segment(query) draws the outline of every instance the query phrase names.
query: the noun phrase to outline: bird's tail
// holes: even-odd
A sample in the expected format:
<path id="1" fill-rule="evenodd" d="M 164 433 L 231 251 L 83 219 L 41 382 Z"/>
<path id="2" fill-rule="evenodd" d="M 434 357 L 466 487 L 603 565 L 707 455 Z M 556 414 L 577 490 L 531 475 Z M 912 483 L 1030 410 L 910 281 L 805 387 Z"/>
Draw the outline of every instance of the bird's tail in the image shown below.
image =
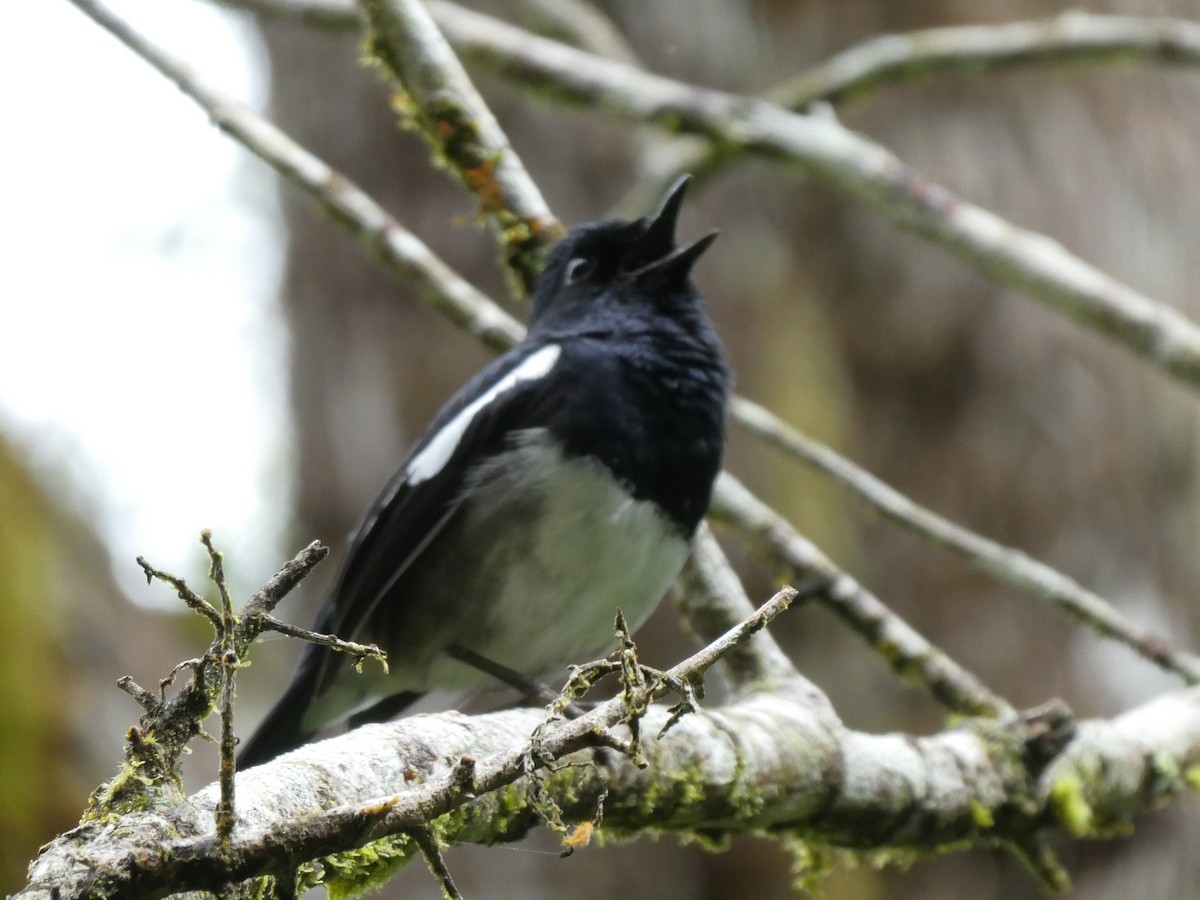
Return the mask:
<path id="1" fill-rule="evenodd" d="M 305 652 L 291 682 L 250 738 L 242 743 L 237 760 L 238 770 L 261 764 L 300 746 L 313 736 L 314 729 L 304 727 L 303 721 L 310 704 L 316 693 L 320 666 L 316 664 L 316 654 Z"/>
<path id="2" fill-rule="evenodd" d="M 238 755 L 237 768 L 242 769 L 267 762 L 306 743 L 322 727 L 322 723 L 304 722 L 317 695 L 323 671 L 323 656 L 332 652 L 325 648 L 309 644 L 289 685 L 250 738 L 243 743 Z M 421 692 L 402 692 L 380 698 L 372 705 L 358 711 L 348 717 L 351 728 L 372 722 L 381 722 L 394 717 L 422 696 Z M 329 720 L 326 724 L 335 724 L 343 716 Z"/>

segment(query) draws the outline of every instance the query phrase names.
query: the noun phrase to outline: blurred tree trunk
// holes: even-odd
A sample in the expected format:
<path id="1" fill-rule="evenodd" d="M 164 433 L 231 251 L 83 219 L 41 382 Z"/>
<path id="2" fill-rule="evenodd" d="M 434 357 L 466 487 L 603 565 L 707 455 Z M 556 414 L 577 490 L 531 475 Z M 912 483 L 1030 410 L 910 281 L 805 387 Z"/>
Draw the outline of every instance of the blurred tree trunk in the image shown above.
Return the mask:
<path id="1" fill-rule="evenodd" d="M 125 730 L 136 717 L 136 706 L 115 688 L 117 677 L 131 672 L 151 683 L 187 652 L 178 639 L 180 618 L 153 614 L 130 605 L 109 576 L 110 556 L 83 511 L 89 501 L 67 486 L 67 478 L 44 471 L 36 479 L 19 446 L 0 434 L 0 634 L 5 635 L 0 661 L 0 831 L 0 884 L 14 888 L 25 881 L 28 864 L 48 837 L 75 826 L 90 791 L 112 775 Z M 136 634 L 138 656 L 131 656 L 130 634 Z"/>
<path id="2" fill-rule="evenodd" d="M 7 443 L 0 442 L 0 597 L 0 632 L 8 637 L 0 661 L 0 771 L 6 787 L 0 794 L 0 831 L 6 838 L 0 845 L 0 882 L 9 886 L 22 883 L 27 863 L 46 836 L 60 832 L 73 821 L 81 798 L 72 792 L 71 761 L 66 751 L 67 711 L 52 699 L 63 695 L 59 689 L 65 668 L 61 655 L 47 648 L 61 648 L 61 610 L 46 598 L 54 596 L 55 552 L 49 511 L 39 488 Z"/>

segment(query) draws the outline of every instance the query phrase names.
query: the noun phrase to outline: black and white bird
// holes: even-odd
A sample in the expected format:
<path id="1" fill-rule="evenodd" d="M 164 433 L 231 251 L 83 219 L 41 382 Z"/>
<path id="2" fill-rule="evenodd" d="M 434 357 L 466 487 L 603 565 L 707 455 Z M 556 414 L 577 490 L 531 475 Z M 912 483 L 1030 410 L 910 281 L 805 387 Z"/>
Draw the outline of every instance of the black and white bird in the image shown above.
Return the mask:
<path id="1" fill-rule="evenodd" d="M 353 724 L 390 718 L 430 689 L 467 689 L 495 685 L 494 666 L 532 678 L 603 654 L 612 645 L 614 612 L 621 607 L 632 629 L 643 624 L 681 568 L 708 504 L 722 455 L 729 370 L 689 272 L 716 236 L 715 232 L 681 248 L 675 242 L 676 219 L 688 184 L 684 176 L 668 192 L 654 214 L 635 221 L 613 220 L 579 225 L 554 247 L 536 284 L 532 318 L 526 339 L 474 376 L 442 410 L 372 507 L 357 532 L 333 594 L 320 614 L 316 629 L 347 639 L 377 643 L 388 652 L 389 674 L 371 665 L 358 674 L 346 656 L 309 644 L 289 687 L 241 752 L 240 765 L 255 765 L 301 744 L 322 728 L 348 718 Z"/>

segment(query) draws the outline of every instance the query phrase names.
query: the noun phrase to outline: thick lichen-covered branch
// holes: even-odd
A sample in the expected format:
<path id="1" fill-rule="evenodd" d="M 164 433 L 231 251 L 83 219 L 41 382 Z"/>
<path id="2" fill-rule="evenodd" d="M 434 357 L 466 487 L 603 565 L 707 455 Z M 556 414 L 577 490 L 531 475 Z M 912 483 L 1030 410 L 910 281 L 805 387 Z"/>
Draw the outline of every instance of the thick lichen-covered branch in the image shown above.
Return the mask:
<path id="1" fill-rule="evenodd" d="M 538 776 L 537 796 L 554 800 L 565 822 L 591 822 L 604 796 L 603 831 L 626 835 L 663 828 L 713 839 L 746 832 L 800 835 L 809 841 L 864 850 L 927 853 L 978 843 L 1030 844 L 1041 828 L 1057 827 L 1081 837 L 1101 837 L 1195 783 L 1200 751 L 1200 690 L 1172 693 L 1111 721 L 1082 721 L 1074 731 L 1057 714 L 1001 724 L 971 722 L 930 737 L 861 734 L 783 689 L 751 695 L 727 707 L 687 716 L 661 738 L 653 737 L 671 714 L 653 706 L 644 720 L 646 769 L 608 753 L 601 760 L 585 749 L 600 710 L 542 733 L 543 750 L 576 754 Z M 238 876 L 289 872 L 308 854 L 330 853 L 425 824 L 444 843 L 516 840 L 539 822 L 531 778 L 524 771 L 529 735 L 541 723 L 541 713 L 526 708 L 470 718 L 454 713 L 415 717 L 389 725 L 372 726 L 301 750 L 238 777 L 244 815 L 234 841 Z M 55 845 L 35 866 L 22 897 L 47 896 L 53 884 L 62 900 L 85 896 L 97 883 L 84 880 L 82 860 L 104 875 L 107 897 L 158 897 L 170 891 L 216 884 L 208 856 L 215 843 L 210 816 L 219 792 L 212 786 L 177 808 L 138 812 L 123 819 L 121 827 L 76 835 L 71 851 Z M 323 876 L 361 887 L 379 875 L 380 859 L 402 862 L 413 851 L 398 837 L 326 863 Z M 138 850 L 148 834 L 157 841 L 151 855 Z M 395 771 L 408 773 L 398 794 Z"/>
<path id="2" fill-rule="evenodd" d="M 437 841 L 464 838 L 436 823 L 439 817 L 473 803 L 485 809 L 485 821 L 497 824 L 497 804 L 506 802 L 501 789 L 567 755 L 590 746 L 622 746 L 609 732 L 621 722 L 634 731 L 655 697 L 683 690 L 685 703 L 691 700 L 691 689 L 718 660 L 742 646 L 789 606 L 796 592 L 786 587 L 729 631 L 665 673 L 650 672 L 631 659 L 636 675 L 618 696 L 575 720 L 546 722 L 542 710 L 512 716 L 525 730 L 506 734 L 485 759 L 479 748 L 453 755 L 456 739 L 426 738 L 437 720 L 469 736 L 474 730 L 466 716 L 414 717 L 401 726 L 363 728 L 348 736 L 352 747 L 332 742 L 302 749 L 238 777 L 240 802 L 237 830 L 232 835 L 210 823 L 205 811 L 222 804 L 226 792 L 218 786 L 211 802 L 201 798 L 190 804 L 176 791 L 147 796 L 141 806 L 121 810 L 128 815 L 115 830 L 116 812 L 102 821 L 92 818 L 50 844 L 31 868 L 30 882 L 20 896 L 93 897 L 157 897 L 183 890 L 216 890 L 254 876 L 292 877 L 301 864 L 338 851 L 353 850 L 375 840 L 433 826 Z M 399 755 L 387 738 L 393 727 L 400 727 L 426 750 Z M 662 722 L 659 737 L 697 716 L 674 711 Z M 331 747 L 340 751 L 341 760 L 330 758 L 327 771 L 321 761 Z M 529 809 L 526 829 L 536 823 L 536 811 Z M 564 773 L 572 769 L 559 767 L 537 780 Z M 381 732 L 386 740 L 372 745 L 372 736 Z M 353 797 L 344 796 L 348 784 L 355 784 Z M 395 794 L 397 782 L 412 788 Z"/>

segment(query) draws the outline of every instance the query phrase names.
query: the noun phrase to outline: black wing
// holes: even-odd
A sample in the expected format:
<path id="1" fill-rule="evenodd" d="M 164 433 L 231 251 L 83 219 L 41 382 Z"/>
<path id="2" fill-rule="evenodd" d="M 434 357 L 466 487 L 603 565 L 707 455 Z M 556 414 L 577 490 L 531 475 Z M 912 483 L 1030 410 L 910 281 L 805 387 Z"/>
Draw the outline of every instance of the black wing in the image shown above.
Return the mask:
<path id="1" fill-rule="evenodd" d="M 363 624 L 369 622 L 379 603 L 391 593 L 415 561 L 430 547 L 461 510 L 463 488 L 471 469 L 482 460 L 505 450 L 513 433 L 547 424 L 569 387 L 559 375 L 560 365 L 542 377 L 521 381 L 493 398 L 476 412 L 446 461 L 433 475 L 415 483 L 407 476 L 411 463 L 469 406 L 546 344 L 520 345 L 480 372 L 445 406 L 370 509 L 354 536 L 336 588 L 321 616 L 319 627 L 351 639 Z"/>
<path id="2" fill-rule="evenodd" d="M 355 535 L 335 589 L 318 616 L 315 629 L 347 639 L 377 639 L 361 631 L 385 597 L 391 603 L 420 602 L 396 589 L 415 561 L 434 544 L 463 507 L 463 487 L 471 469 L 479 461 L 504 450 L 514 432 L 546 425 L 571 389 L 574 378 L 558 365 L 543 377 L 521 381 L 496 396 L 476 412 L 447 459 L 436 472 L 414 484 L 408 473 L 411 463 L 464 410 L 545 345 L 545 341 L 518 346 L 486 367 L 448 402 L 372 506 Z M 337 671 L 338 654 L 317 645 L 307 644 L 289 686 L 239 754 L 239 765 L 256 765 L 302 744 L 314 730 L 304 725 L 304 716 L 314 698 L 326 688 Z M 406 694 L 395 697 L 401 708 L 420 694 Z"/>

